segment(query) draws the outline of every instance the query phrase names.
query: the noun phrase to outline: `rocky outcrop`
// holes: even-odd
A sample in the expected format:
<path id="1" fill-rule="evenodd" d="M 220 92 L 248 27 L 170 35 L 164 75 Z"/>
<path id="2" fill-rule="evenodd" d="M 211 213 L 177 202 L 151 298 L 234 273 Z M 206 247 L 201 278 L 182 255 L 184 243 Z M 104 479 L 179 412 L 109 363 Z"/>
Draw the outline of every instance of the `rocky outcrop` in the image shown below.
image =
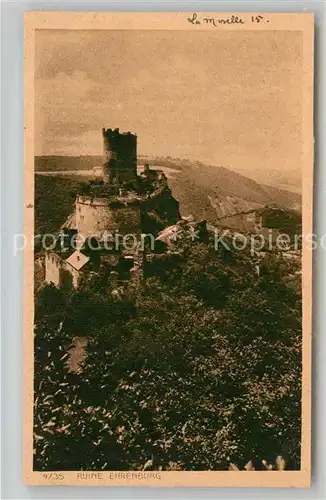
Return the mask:
<path id="1" fill-rule="evenodd" d="M 141 222 L 142 232 L 156 235 L 166 227 L 175 224 L 180 220 L 179 203 L 173 196 L 170 188 L 166 185 L 163 189 L 155 192 L 144 200 L 141 206 Z"/>

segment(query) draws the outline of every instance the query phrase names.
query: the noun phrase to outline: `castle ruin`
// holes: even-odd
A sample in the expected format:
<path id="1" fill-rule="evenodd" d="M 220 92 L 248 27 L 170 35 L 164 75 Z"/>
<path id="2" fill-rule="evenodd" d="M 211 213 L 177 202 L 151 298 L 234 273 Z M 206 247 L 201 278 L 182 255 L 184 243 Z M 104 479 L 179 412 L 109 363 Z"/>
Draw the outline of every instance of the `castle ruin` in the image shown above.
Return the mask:
<path id="1" fill-rule="evenodd" d="M 145 233 L 149 233 L 154 236 L 164 228 L 177 222 L 180 218 L 178 202 L 173 198 L 164 173 L 159 170 L 150 169 L 148 164 L 140 175 L 137 174 L 137 136 L 129 132 L 123 134 L 117 129 L 106 129 L 102 128 L 104 150 L 101 176 L 97 175 L 90 181 L 82 185 L 75 199 L 75 208 L 60 229 L 55 249 L 45 253 L 45 281 L 63 289 L 77 289 L 83 277 L 92 278 L 103 277 L 112 287 L 126 283 L 137 286 L 141 278 L 145 249 L 140 244 Z M 132 241 L 132 245 L 126 243 L 129 237 Z"/>
<path id="2" fill-rule="evenodd" d="M 104 181 L 113 184 L 121 184 L 125 182 L 135 181 L 137 176 L 137 136 L 130 132 L 124 133 L 120 133 L 119 129 L 107 129 L 103 128 L 102 131 L 104 146 L 104 162 L 103 166 L 104 176 Z"/>

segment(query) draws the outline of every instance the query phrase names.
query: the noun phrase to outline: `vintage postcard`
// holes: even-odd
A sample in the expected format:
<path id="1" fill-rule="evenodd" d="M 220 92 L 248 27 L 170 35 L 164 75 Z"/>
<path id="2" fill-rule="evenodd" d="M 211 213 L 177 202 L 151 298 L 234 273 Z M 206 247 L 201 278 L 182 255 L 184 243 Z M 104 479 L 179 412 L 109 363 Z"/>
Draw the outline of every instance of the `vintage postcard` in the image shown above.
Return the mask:
<path id="1" fill-rule="evenodd" d="M 313 154 L 313 45 L 314 19 L 312 14 L 242 13 L 88 13 L 30 12 L 25 17 L 25 233 L 16 237 L 16 251 L 25 250 L 24 339 L 24 482 L 29 485 L 218 486 L 308 487 L 310 483 L 310 432 L 312 251 L 319 243 L 312 230 Z"/>

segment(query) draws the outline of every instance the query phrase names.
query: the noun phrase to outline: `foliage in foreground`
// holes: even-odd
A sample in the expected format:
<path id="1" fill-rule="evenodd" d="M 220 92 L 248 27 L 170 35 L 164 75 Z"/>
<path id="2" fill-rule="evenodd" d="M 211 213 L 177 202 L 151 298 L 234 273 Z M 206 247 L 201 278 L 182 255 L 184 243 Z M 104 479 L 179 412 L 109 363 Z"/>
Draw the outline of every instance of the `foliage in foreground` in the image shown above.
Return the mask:
<path id="1" fill-rule="evenodd" d="M 203 245 L 196 245 L 186 251 L 180 264 L 162 269 L 147 280 L 137 295 L 122 299 L 112 297 L 99 282 L 87 283 L 70 297 L 65 299 L 54 287 L 45 287 L 37 298 L 35 341 L 35 470 L 135 470 L 144 469 L 167 470 L 207 470 L 228 469 L 230 462 L 243 469 L 248 460 L 270 463 L 279 455 L 285 456 L 288 468 L 298 469 L 300 452 L 301 308 L 300 298 L 283 283 L 279 265 L 269 262 L 263 275 L 258 277 L 244 258 L 215 253 Z M 70 347 L 76 337 L 87 337 L 86 357 L 80 371 L 71 371 L 67 363 Z"/>

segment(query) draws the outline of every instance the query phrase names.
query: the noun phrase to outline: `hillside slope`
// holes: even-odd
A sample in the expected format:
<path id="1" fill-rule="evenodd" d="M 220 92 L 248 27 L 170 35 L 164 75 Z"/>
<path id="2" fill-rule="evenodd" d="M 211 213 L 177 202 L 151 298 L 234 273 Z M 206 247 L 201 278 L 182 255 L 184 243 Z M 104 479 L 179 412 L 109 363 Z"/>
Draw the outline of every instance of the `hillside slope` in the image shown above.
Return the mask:
<path id="1" fill-rule="evenodd" d="M 225 216 L 228 210 L 230 214 L 239 212 L 243 212 L 271 204 L 275 204 L 283 208 L 301 211 L 301 197 L 297 194 L 269 186 L 260 184 L 253 180 L 220 166 L 211 166 L 200 164 L 181 165 L 180 174 L 169 180 L 173 193 L 180 202 L 181 212 L 192 212 L 198 217 L 205 218 L 213 222 L 212 218 Z"/>
<path id="2" fill-rule="evenodd" d="M 213 166 L 184 159 L 139 157 L 138 162 L 140 166 L 147 162 L 152 166 L 162 170 L 166 169 L 168 180 L 174 196 L 180 203 L 181 215 L 193 214 L 197 218 L 205 219 L 214 224 L 220 217 L 225 216 L 229 210 L 230 214 L 247 211 L 267 205 L 274 204 L 286 209 L 301 211 L 301 195 L 274 187 L 261 184 L 222 166 Z M 102 158 L 97 156 L 64 157 L 58 156 L 35 157 L 35 172 L 54 172 L 58 174 L 65 172 L 73 176 L 79 172 L 89 170 L 89 175 L 92 175 L 92 168 L 101 164 Z"/>

